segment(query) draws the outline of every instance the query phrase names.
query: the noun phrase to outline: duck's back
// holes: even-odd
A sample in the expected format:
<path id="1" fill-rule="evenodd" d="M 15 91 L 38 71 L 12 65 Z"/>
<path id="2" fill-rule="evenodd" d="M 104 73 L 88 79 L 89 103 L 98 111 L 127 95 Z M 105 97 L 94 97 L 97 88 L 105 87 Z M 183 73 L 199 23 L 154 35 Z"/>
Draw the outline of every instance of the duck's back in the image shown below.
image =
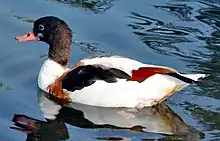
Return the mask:
<path id="1" fill-rule="evenodd" d="M 151 67 L 164 68 L 169 69 L 173 71 L 175 71 L 174 69 L 163 66 L 159 66 L 155 65 L 145 64 L 141 62 L 128 58 L 120 56 L 99 56 L 101 57 L 96 57 L 85 59 L 79 60 L 85 65 L 89 65 L 100 64 L 110 68 L 115 68 L 120 69 L 124 71 L 131 76 L 132 70 L 136 70 L 142 67 Z"/>

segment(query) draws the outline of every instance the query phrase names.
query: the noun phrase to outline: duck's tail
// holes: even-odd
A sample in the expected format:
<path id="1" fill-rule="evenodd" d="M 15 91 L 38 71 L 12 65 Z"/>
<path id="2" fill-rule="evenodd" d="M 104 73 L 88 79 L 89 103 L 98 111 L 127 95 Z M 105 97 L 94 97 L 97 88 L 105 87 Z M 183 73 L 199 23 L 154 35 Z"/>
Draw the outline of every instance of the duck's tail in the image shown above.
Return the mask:
<path id="1" fill-rule="evenodd" d="M 181 74 L 182 76 L 190 79 L 194 81 L 195 82 L 197 82 L 202 79 L 208 76 L 207 74 Z"/>
<path id="2" fill-rule="evenodd" d="M 178 79 L 182 81 L 190 84 L 198 82 L 199 80 L 207 76 L 206 74 L 186 74 L 172 73 L 167 74 Z"/>

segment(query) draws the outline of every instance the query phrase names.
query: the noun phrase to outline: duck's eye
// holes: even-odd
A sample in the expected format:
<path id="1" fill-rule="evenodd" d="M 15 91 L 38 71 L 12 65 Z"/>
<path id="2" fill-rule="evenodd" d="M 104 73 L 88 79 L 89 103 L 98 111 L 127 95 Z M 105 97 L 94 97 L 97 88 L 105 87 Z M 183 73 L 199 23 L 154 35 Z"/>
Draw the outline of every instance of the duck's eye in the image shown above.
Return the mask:
<path id="1" fill-rule="evenodd" d="M 44 26 L 43 25 L 39 25 L 39 30 L 43 31 L 44 30 Z"/>

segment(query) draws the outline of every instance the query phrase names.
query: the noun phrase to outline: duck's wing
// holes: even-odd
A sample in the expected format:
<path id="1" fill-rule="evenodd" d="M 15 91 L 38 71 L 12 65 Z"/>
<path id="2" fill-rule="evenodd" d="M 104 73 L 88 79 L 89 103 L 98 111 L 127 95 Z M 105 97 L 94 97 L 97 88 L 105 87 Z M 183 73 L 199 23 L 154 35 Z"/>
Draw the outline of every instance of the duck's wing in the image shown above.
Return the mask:
<path id="1" fill-rule="evenodd" d="M 79 90 L 85 87 L 92 85 L 95 81 L 100 80 L 102 80 L 108 83 L 113 83 L 117 82 L 117 79 L 129 79 L 130 77 L 128 74 L 123 71 L 119 69 L 106 67 L 105 66 L 96 64 L 97 65 L 90 65 L 80 66 L 68 72 L 62 81 L 62 88 L 68 90 L 68 91 L 72 91 Z"/>
<path id="2" fill-rule="evenodd" d="M 141 62 L 128 58 L 120 56 L 99 56 L 101 57 L 97 57 L 86 59 L 84 59 L 80 61 L 82 64 L 87 65 L 101 64 L 106 67 L 109 67 L 116 68 L 125 72 L 129 75 L 132 76 L 127 80 L 142 82 L 150 77 L 155 75 L 156 74 L 170 75 L 171 76 L 183 81 L 187 83 L 193 83 L 197 81 L 198 81 L 198 79 L 206 76 L 203 74 L 189 74 L 191 75 L 186 74 L 182 74 L 176 71 L 175 69 L 164 66 L 154 65 L 141 63 Z"/>

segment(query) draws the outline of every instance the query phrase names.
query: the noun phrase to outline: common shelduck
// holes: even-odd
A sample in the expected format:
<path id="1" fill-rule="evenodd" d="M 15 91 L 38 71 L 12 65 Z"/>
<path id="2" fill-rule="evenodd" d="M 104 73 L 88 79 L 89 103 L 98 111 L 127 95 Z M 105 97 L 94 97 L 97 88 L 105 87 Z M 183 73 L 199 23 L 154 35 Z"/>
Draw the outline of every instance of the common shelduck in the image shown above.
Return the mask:
<path id="1" fill-rule="evenodd" d="M 96 106 L 107 107 L 118 107 L 141 108 L 154 105 L 163 101 L 175 92 L 176 92 L 206 76 L 205 74 L 182 74 L 171 68 L 162 66 L 147 64 L 125 57 L 119 56 L 104 56 L 82 59 L 72 67 L 68 69 L 68 65 L 70 58 L 70 53 L 72 41 L 72 32 L 68 25 L 62 20 L 53 16 L 45 16 L 36 20 L 33 25 L 33 31 L 28 33 L 23 36 L 16 36 L 16 41 L 23 42 L 36 40 L 46 42 L 49 46 L 48 59 L 46 59 L 41 68 L 38 78 L 38 84 L 39 88 L 63 100 L 65 104 L 71 102 L 79 103 Z"/>

